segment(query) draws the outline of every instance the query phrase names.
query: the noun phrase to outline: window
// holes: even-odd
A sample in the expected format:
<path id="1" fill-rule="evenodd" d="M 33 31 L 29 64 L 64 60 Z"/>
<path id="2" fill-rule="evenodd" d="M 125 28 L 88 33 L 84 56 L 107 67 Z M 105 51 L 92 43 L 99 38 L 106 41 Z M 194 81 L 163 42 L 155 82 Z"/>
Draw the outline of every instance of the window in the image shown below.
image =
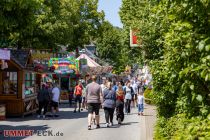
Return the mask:
<path id="1" fill-rule="evenodd" d="M 17 94 L 18 90 L 18 85 L 17 76 L 17 72 L 3 72 L 3 76 L 6 76 L 4 77 L 3 78 L 3 92 L 1 93 L 6 94 Z"/>
<path id="2" fill-rule="evenodd" d="M 35 92 L 36 77 L 34 73 L 26 73 L 25 76 L 25 93 L 24 91 L 25 95 L 27 95 L 34 94 Z"/>

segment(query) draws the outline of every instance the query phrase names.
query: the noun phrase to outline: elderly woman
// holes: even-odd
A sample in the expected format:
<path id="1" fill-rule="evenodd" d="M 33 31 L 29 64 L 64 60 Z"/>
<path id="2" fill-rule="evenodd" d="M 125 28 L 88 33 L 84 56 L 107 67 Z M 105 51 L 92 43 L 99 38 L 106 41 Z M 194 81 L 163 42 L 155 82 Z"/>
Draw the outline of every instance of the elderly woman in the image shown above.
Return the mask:
<path id="1" fill-rule="evenodd" d="M 109 127 L 110 125 L 113 126 L 113 120 L 114 112 L 116 105 L 116 94 L 114 90 L 112 88 L 112 84 L 111 82 L 107 82 L 107 89 L 104 90 L 103 95 L 104 102 L 103 103 L 105 115 L 106 123 L 106 127 Z M 110 123 L 109 125 L 109 121 L 110 119 Z"/>

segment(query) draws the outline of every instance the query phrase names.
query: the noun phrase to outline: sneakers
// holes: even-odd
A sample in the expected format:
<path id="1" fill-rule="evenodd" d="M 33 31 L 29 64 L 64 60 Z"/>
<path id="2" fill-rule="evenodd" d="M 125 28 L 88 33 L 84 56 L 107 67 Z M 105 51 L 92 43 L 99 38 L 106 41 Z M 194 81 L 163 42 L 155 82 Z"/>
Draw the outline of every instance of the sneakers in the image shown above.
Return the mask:
<path id="1" fill-rule="evenodd" d="M 88 126 L 88 130 L 91 130 L 91 126 L 92 125 Z"/>
<path id="2" fill-rule="evenodd" d="M 113 122 L 112 123 L 111 121 L 110 126 L 113 126 Z"/>
<path id="3" fill-rule="evenodd" d="M 99 123 L 96 127 L 96 129 L 100 128 L 100 127 Z"/>
<path id="4" fill-rule="evenodd" d="M 106 123 L 106 127 L 108 128 L 109 127 L 109 123 Z"/>

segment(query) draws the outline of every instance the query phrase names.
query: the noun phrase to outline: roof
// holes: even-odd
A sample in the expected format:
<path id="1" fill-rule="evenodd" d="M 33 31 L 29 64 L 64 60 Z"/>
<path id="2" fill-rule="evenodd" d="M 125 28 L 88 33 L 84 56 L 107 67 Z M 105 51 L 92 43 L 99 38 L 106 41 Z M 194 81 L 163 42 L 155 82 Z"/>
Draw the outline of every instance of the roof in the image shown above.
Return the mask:
<path id="1" fill-rule="evenodd" d="M 13 60 L 19 65 L 23 68 L 25 68 L 27 63 L 30 52 L 29 50 L 10 50 L 11 54 L 11 59 Z"/>
<path id="2" fill-rule="evenodd" d="M 101 66 L 93 60 L 85 54 L 82 54 L 76 59 L 80 60 L 78 59 L 83 59 L 83 58 L 87 59 L 87 65 L 90 67 L 96 67 Z"/>

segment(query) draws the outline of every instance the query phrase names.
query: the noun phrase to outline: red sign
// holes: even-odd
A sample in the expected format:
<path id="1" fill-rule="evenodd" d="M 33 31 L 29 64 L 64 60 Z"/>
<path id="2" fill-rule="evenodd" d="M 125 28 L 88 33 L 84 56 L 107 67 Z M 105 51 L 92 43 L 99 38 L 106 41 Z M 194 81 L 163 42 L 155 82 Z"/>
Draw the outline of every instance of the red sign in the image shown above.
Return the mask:
<path id="1" fill-rule="evenodd" d="M 130 30 L 130 46 L 133 47 L 140 47 L 138 40 L 138 37 L 137 36 L 138 30 Z"/>

